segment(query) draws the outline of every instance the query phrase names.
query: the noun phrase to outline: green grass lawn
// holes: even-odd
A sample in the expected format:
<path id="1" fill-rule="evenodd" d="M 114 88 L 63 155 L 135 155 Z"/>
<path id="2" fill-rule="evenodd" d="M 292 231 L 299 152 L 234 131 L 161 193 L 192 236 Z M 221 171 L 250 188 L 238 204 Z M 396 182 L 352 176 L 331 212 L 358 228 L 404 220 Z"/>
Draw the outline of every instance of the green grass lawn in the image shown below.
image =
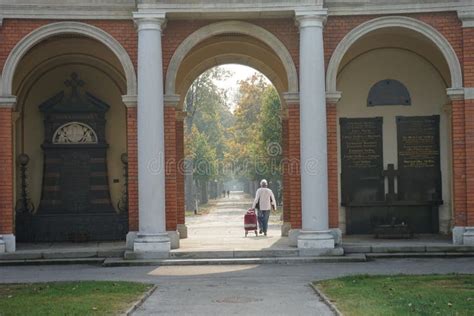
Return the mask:
<path id="1" fill-rule="evenodd" d="M 107 282 L 85 281 L 83 282 L 68 282 L 46 283 L 20 284 L 4 284 L 0 285 L 0 316 L 13 315 L 116 315 L 124 312 L 148 290 L 153 286 L 146 284 L 126 282 Z"/>
<path id="2" fill-rule="evenodd" d="M 313 283 L 322 290 L 344 315 L 447 315 L 474 315 L 474 275 L 454 275 L 437 275 L 415 276 L 402 275 L 394 276 L 353 276 L 323 281 Z"/>

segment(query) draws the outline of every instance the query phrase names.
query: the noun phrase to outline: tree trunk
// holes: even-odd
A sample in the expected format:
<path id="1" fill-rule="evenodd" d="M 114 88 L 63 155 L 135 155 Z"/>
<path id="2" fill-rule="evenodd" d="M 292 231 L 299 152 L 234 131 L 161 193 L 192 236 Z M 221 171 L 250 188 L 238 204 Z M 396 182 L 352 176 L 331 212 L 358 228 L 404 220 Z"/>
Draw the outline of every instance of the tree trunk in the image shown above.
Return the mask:
<path id="1" fill-rule="evenodd" d="M 194 188 L 193 170 L 193 166 L 192 161 L 187 159 L 185 163 L 185 205 L 186 211 L 193 211 L 195 208 L 195 196 L 196 196 Z"/>
<path id="2" fill-rule="evenodd" d="M 208 203 L 208 185 L 207 181 L 200 181 L 199 185 L 200 187 L 201 196 L 200 201 L 201 204 L 205 204 Z"/>

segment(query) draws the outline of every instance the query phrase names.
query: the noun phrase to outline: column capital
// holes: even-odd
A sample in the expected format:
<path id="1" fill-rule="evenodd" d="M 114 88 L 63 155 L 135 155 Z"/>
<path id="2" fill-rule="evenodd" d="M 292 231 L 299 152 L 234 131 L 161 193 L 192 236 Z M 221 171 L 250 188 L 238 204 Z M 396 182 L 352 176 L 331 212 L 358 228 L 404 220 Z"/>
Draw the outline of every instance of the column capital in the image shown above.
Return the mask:
<path id="1" fill-rule="evenodd" d="M 452 101 L 463 100 L 464 98 L 464 88 L 448 88 L 447 90 L 446 88 L 448 98 Z"/>
<path id="2" fill-rule="evenodd" d="M 167 94 L 165 95 L 164 96 L 164 102 L 165 106 L 175 107 L 176 108 L 179 103 L 180 99 L 180 95 L 174 95 L 176 94 L 169 95 L 171 94 Z"/>
<path id="3" fill-rule="evenodd" d="M 137 107 L 137 96 L 135 95 L 123 95 L 122 97 L 122 101 L 125 105 L 128 108 L 132 108 Z"/>
<path id="4" fill-rule="evenodd" d="M 160 31 L 163 30 L 166 24 L 166 14 L 163 12 L 133 12 L 133 18 L 138 28 L 138 31 L 145 30 L 156 30 Z"/>
<path id="5" fill-rule="evenodd" d="M 462 27 L 465 28 L 470 27 L 474 27 L 474 9 L 469 9 L 471 10 L 459 10 L 458 12 L 458 16 L 459 18 L 462 22 Z"/>
<path id="6" fill-rule="evenodd" d="M 295 15 L 296 25 L 301 29 L 307 27 L 323 27 L 326 21 L 327 17 L 327 9 L 323 9 L 321 10 L 299 10 L 295 11 Z"/>
<path id="7" fill-rule="evenodd" d="M 0 108 L 14 108 L 16 104 L 16 96 L 0 96 Z"/>
<path id="8" fill-rule="evenodd" d="M 342 97 L 342 93 L 339 91 L 326 91 L 326 102 L 328 103 L 332 103 L 337 104 L 341 97 Z"/>
<path id="9" fill-rule="evenodd" d="M 287 93 L 283 93 L 283 99 L 285 100 L 286 104 L 299 104 L 300 100 L 300 94 L 297 92 L 285 92 Z"/>

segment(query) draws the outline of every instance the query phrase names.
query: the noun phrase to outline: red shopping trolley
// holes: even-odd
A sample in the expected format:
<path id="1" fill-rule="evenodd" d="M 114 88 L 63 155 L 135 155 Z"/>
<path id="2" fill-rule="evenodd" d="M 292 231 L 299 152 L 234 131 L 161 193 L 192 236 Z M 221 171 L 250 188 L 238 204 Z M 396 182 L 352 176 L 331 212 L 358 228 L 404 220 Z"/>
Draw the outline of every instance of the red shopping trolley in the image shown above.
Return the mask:
<path id="1" fill-rule="evenodd" d="M 254 231 L 256 236 L 257 236 L 257 216 L 254 209 L 248 209 L 245 215 L 244 216 L 244 221 L 245 237 L 247 237 L 249 231 Z"/>

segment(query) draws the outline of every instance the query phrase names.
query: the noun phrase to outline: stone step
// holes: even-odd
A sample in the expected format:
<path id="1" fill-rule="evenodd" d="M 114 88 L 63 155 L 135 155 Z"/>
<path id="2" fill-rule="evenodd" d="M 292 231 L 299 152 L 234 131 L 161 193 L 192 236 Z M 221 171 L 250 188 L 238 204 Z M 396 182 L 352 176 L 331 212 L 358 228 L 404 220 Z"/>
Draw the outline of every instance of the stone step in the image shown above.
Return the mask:
<path id="1" fill-rule="evenodd" d="M 82 250 L 78 249 L 76 250 L 56 250 L 34 251 L 36 250 L 28 251 L 24 250 L 10 253 L 4 253 L 0 254 L 0 261 L 17 261 L 28 260 L 51 259 L 68 259 L 91 258 L 123 257 L 125 249 L 113 249 L 95 250 L 91 249 L 91 250 L 84 249 Z"/>
<path id="2" fill-rule="evenodd" d="M 437 253 L 442 252 L 459 253 L 474 252 L 474 247 L 472 246 L 443 245 L 371 245 L 343 245 L 345 253 L 417 253 L 432 252 Z"/>
<path id="3" fill-rule="evenodd" d="M 474 257 L 474 252 L 407 252 L 403 253 L 402 251 L 398 253 L 366 253 L 365 255 L 368 260 L 382 259 L 387 258 L 449 258 L 470 257 Z"/>
<path id="4" fill-rule="evenodd" d="M 0 266 L 9 266 L 30 265 L 55 265 L 78 264 L 102 264 L 106 258 L 65 258 L 63 259 L 36 259 L 14 260 L 0 260 Z"/>
<path id="5" fill-rule="evenodd" d="M 273 257 L 251 258 L 213 258 L 191 259 L 174 259 L 170 258 L 166 259 L 139 259 L 131 260 L 115 258 L 108 258 L 104 260 L 103 265 L 105 267 L 132 266 L 178 266 L 201 265 L 235 265 L 258 264 L 293 264 L 316 263 L 327 263 L 350 262 L 364 262 L 367 260 L 365 255 L 361 254 L 353 254 L 355 255 L 342 256 L 320 257 Z"/>

